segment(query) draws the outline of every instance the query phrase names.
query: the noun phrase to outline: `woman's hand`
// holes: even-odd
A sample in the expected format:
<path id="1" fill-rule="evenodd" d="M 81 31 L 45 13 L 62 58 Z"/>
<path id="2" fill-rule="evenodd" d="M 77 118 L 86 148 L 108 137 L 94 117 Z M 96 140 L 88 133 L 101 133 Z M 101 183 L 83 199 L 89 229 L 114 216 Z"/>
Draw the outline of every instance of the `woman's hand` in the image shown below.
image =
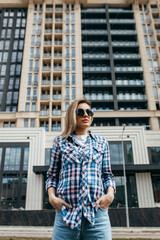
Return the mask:
<path id="1" fill-rule="evenodd" d="M 101 197 L 96 201 L 95 206 L 96 208 L 98 205 L 103 209 L 107 209 L 113 201 L 114 199 L 114 189 L 111 187 L 109 187 L 107 193 L 108 194 L 106 194 Z"/>
<path id="2" fill-rule="evenodd" d="M 49 201 L 52 206 L 58 211 L 60 211 L 62 209 L 62 205 L 64 205 L 68 208 L 71 209 L 72 207 L 62 199 L 55 196 L 55 189 L 51 187 L 51 188 L 48 189 Z"/>

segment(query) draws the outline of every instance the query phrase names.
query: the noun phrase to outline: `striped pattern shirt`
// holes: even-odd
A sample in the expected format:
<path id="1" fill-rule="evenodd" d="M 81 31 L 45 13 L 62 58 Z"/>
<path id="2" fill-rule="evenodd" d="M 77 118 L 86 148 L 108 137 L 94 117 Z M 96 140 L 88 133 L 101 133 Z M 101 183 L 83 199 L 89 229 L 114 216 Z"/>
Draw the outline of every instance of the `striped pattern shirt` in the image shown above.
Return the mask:
<path id="1" fill-rule="evenodd" d="M 109 146 L 106 138 L 93 134 L 90 131 L 87 137 L 86 142 L 84 147 L 80 146 L 73 137 L 72 133 L 66 140 L 64 137 L 57 137 L 54 141 L 51 156 L 51 163 L 47 173 L 46 189 L 52 187 L 56 189 L 56 196 L 62 199 L 73 207 L 69 209 L 63 204 L 62 210 L 62 214 L 64 222 L 68 226 L 72 229 L 76 229 L 80 230 L 81 226 L 82 213 L 88 220 L 94 226 L 95 213 L 98 208 L 95 209 L 94 204 L 100 197 L 106 193 L 108 187 L 111 186 L 115 189 L 115 184 L 114 177 L 111 171 Z"/>

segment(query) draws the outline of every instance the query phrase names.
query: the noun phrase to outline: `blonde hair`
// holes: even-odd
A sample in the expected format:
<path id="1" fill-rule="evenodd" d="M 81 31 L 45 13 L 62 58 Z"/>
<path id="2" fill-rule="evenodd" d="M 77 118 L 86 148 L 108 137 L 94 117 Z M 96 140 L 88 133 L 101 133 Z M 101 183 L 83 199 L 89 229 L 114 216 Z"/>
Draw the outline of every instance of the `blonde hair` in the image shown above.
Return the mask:
<path id="1" fill-rule="evenodd" d="M 62 136 L 63 136 L 67 139 L 69 135 L 75 131 L 76 127 L 76 110 L 79 104 L 84 103 L 85 103 L 90 106 L 91 109 L 91 102 L 85 99 L 79 99 L 81 100 L 76 100 L 70 104 L 66 113 L 65 120 L 65 129 L 61 135 Z"/>

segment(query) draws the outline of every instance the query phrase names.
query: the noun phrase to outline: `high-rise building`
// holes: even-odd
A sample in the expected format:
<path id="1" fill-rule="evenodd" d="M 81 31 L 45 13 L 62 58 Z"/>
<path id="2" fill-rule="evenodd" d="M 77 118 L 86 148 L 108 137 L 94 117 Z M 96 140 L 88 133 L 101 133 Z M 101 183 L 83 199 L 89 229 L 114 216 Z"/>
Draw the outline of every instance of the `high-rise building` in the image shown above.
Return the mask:
<path id="1" fill-rule="evenodd" d="M 41 210 L 50 208 L 44 186 L 46 172 L 50 162 L 50 156 L 53 139 L 64 130 L 64 123 L 65 113 L 70 103 L 76 99 L 85 98 L 91 101 L 95 114 L 92 131 L 107 138 L 110 144 L 112 170 L 115 175 L 117 188 L 114 202 L 111 207 L 111 214 L 121 211 L 124 215 L 125 199 L 124 188 L 125 182 L 123 168 L 123 160 L 126 165 L 127 187 L 128 201 L 131 225 L 136 226 L 136 218 L 132 216 L 135 212 L 141 214 L 141 225 L 144 226 L 143 217 L 150 209 L 154 217 L 155 207 L 160 207 L 160 0 L 103 0 L 99 1 L 91 0 L 86 1 L 38 0 L 20 0 L 10 1 L 0 0 L 0 209 L 10 209 Z M 111 218 L 113 224 L 121 226 L 120 221 Z M 146 217 L 147 225 L 150 220 Z"/>

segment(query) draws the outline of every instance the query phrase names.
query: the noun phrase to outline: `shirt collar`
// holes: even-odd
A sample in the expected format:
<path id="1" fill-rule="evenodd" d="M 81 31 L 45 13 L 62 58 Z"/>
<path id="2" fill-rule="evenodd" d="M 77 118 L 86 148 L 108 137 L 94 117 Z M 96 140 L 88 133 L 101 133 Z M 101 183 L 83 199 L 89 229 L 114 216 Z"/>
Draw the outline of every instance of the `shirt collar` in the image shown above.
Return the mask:
<path id="1" fill-rule="evenodd" d="M 96 140 L 96 136 L 89 130 L 88 133 L 88 135 L 94 139 L 95 140 Z M 71 133 L 68 138 L 71 138 L 73 141 L 73 133 Z"/>

